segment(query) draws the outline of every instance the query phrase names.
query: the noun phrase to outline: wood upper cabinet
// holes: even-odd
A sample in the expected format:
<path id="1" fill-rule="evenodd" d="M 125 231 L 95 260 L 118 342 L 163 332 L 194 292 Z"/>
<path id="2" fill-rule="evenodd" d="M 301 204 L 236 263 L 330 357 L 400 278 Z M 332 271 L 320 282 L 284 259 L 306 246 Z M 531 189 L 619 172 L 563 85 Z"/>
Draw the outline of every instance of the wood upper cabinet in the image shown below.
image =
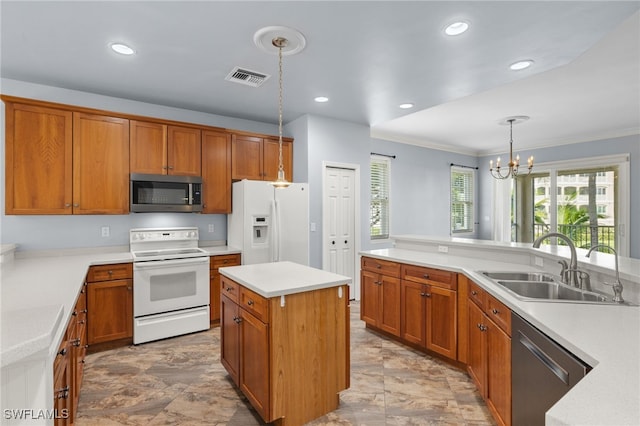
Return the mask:
<path id="1" fill-rule="evenodd" d="M 73 170 L 72 166 L 73 116 L 71 112 L 46 107 L 6 103 L 6 149 L 5 210 L 6 214 L 72 214 L 72 190 Z"/>
<path id="2" fill-rule="evenodd" d="M 127 214 L 129 210 L 129 120 L 120 118 L 74 112 L 73 120 L 73 214 Z"/>
<path id="3" fill-rule="evenodd" d="M 279 167 L 279 144 L 278 139 L 269 139 L 264 139 L 263 158 L 263 172 L 264 170 L 263 180 L 270 181 L 276 181 Z M 293 180 L 292 172 L 293 168 L 293 145 L 292 141 L 287 141 L 283 140 L 282 148 L 283 166 L 285 174 L 285 178 L 291 183 Z"/>
<path id="4" fill-rule="evenodd" d="M 176 175 L 201 176 L 201 130 L 197 129 L 170 125 L 168 128 L 167 140 L 168 162 L 168 174 Z"/>
<path id="5" fill-rule="evenodd" d="M 132 120 L 130 122 L 130 173 L 155 174 L 167 174 L 167 127 L 165 124 Z"/>
<path id="6" fill-rule="evenodd" d="M 130 134 L 131 138 L 131 154 L 130 165 L 131 173 L 201 176 L 201 129 L 169 125 L 160 123 L 131 120 Z"/>
<path id="7" fill-rule="evenodd" d="M 89 345 L 124 339 L 129 339 L 133 337 L 133 293 L 132 264 L 125 264 L 92 266 L 87 276 L 88 341 Z"/>
<path id="8" fill-rule="evenodd" d="M 203 190 L 203 209 L 202 213 L 209 213 L 224 214 L 231 213 L 231 191 L 232 187 L 231 172 L 231 135 L 224 132 L 202 131 L 202 168 Z"/>
<path id="9" fill-rule="evenodd" d="M 264 180 L 271 181 L 276 180 L 277 176 L 279 161 L 279 146 L 278 139 L 266 138 L 234 134 L 232 137 L 232 179 L 237 180 L 247 179 L 252 180 Z M 293 181 L 292 169 L 293 159 L 293 142 L 291 139 L 283 140 L 283 163 L 286 180 Z"/>

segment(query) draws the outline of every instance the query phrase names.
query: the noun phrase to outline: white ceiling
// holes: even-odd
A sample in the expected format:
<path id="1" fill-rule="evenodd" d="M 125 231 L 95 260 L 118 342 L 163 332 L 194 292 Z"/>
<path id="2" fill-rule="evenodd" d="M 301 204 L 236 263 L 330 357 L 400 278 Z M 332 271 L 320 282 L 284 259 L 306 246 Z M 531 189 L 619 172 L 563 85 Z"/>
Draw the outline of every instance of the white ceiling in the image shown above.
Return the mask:
<path id="1" fill-rule="evenodd" d="M 277 122 L 277 58 L 258 49 L 253 42 L 254 33 L 265 26 L 280 25 L 297 29 L 305 35 L 307 43 L 302 53 L 284 58 L 284 117 L 285 123 L 306 114 L 316 114 L 371 126 L 374 137 L 480 155 L 507 150 L 508 128 L 497 124 L 509 115 L 528 115 L 532 119 L 514 127 L 514 146 L 516 150 L 640 133 L 640 1 L 503 2 L 413 1 L 336 1 L 232 2 L 210 1 L 43 2 L 1 1 L 1 77 L 204 112 L 273 123 Z M 224 81 L 235 65 L 273 75 L 257 89 Z M 451 39 L 442 33 L 449 22 L 462 19 L 471 23 L 469 32 Z M 109 42 L 125 41 L 138 51 L 134 57 L 121 57 L 108 50 Z M 530 69 L 514 72 L 507 65 L 525 57 L 536 61 Z M 414 110 L 400 110 L 399 103 L 415 102 Z M 321 94 L 331 100 L 321 105 L 312 100 Z"/>

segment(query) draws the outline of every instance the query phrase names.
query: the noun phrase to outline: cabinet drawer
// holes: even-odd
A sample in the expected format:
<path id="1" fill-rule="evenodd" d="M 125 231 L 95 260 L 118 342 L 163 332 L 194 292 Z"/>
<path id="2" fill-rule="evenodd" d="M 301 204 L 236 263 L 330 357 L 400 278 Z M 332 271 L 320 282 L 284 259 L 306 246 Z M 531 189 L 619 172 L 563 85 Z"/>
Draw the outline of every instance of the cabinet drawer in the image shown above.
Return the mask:
<path id="1" fill-rule="evenodd" d="M 265 323 L 269 323 L 269 304 L 267 299 L 256 293 L 242 286 L 240 288 L 240 299 L 239 306 L 246 310 Z"/>
<path id="2" fill-rule="evenodd" d="M 225 255 L 211 256 L 210 261 L 210 269 L 212 270 L 227 266 L 235 266 L 241 264 L 241 258 L 240 254 L 232 254 L 230 255 Z"/>
<path id="3" fill-rule="evenodd" d="M 486 312 L 489 318 L 491 318 L 495 323 L 498 326 L 506 333 L 511 337 L 511 312 L 509 308 L 491 295 L 487 295 L 487 305 Z"/>
<path id="4" fill-rule="evenodd" d="M 123 263 L 121 264 L 103 265 L 91 266 L 87 275 L 87 282 L 95 282 L 113 280 L 132 278 L 133 274 L 132 263 Z"/>
<path id="5" fill-rule="evenodd" d="M 428 284 L 453 290 L 457 290 L 457 282 L 456 273 L 431 268 L 408 265 L 402 265 L 401 276 L 403 280 L 411 281 Z"/>
<path id="6" fill-rule="evenodd" d="M 221 285 L 220 288 L 221 295 L 224 295 L 238 304 L 240 291 L 240 286 L 232 280 L 226 277 L 221 275 L 220 280 Z"/>
<path id="7" fill-rule="evenodd" d="M 361 257 L 361 269 L 379 273 L 388 276 L 396 277 L 400 277 L 400 264 L 394 262 L 378 259 L 366 257 Z"/>
<path id="8" fill-rule="evenodd" d="M 469 281 L 468 284 L 469 284 L 468 295 L 469 299 L 473 301 L 477 306 L 484 310 L 486 303 L 486 292 L 482 288 L 472 281 Z"/>

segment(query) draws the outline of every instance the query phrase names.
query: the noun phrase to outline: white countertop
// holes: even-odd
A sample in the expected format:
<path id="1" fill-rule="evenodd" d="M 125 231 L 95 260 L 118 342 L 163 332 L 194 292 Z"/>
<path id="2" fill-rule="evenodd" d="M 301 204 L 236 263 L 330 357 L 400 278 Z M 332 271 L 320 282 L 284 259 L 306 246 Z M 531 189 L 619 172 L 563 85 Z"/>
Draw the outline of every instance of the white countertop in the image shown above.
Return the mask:
<path id="1" fill-rule="evenodd" d="M 592 371 L 547 412 L 546 425 L 640 425 L 640 308 L 629 306 L 522 301 L 476 271 L 509 271 L 520 270 L 539 271 L 536 267 L 508 262 L 404 249 L 382 249 L 361 252 L 362 255 L 462 273 L 466 275 L 535 326 L 592 367 Z M 495 245 L 491 242 L 486 246 L 476 239 L 475 249 L 482 250 Z"/>
<path id="2" fill-rule="evenodd" d="M 351 278 L 296 263 L 286 261 L 280 262 L 224 267 L 219 269 L 220 273 L 266 298 L 275 297 L 338 286 L 351 283 Z"/>
<path id="3" fill-rule="evenodd" d="M 0 313 L 1 328 L 0 353 L 0 365 L 4 367 L 38 354 L 52 354 L 57 350 L 90 265 L 125 263 L 132 262 L 132 257 L 127 247 L 122 247 L 109 252 L 110 249 L 86 249 L 53 251 L 33 253 L 25 252 L 17 253 L 13 261 L 1 264 Z M 201 247 L 211 255 L 219 255 L 241 253 L 238 249 L 220 245 Z"/>

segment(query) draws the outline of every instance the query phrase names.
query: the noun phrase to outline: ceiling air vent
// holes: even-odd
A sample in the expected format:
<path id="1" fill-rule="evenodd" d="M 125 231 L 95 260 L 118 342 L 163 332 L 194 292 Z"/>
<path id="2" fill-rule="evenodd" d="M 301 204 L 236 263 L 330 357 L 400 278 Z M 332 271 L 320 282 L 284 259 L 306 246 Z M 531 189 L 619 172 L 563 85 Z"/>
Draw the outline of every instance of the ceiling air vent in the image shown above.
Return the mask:
<path id="1" fill-rule="evenodd" d="M 246 69 L 246 68 L 235 67 L 227 76 L 225 80 L 255 87 L 261 86 L 270 76 L 269 75 Z"/>

